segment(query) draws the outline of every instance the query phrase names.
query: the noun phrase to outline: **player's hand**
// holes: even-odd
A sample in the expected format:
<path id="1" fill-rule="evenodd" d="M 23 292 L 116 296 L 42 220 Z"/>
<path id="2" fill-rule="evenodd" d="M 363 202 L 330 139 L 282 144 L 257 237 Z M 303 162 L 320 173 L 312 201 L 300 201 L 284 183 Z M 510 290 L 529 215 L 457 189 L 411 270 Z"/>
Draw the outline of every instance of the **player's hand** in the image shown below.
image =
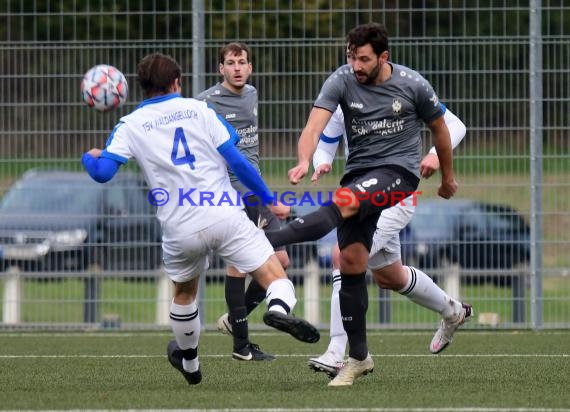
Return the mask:
<path id="1" fill-rule="evenodd" d="M 279 202 L 274 203 L 276 204 L 269 205 L 269 208 L 271 211 L 277 218 L 281 220 L 285 220 L 291 213 L 291 207 L 287 205 L 285 205 Z"/>
<path id="2" fill-rule="evenodd" d="M 328 164 L 320 164 L 316 169 L 314 173 L 311 178 L 311 183 L 316 184 L 318 180 L 321 175 L 329 173 L 332 169 L 332 165 Z"/>
<path id="3" fill-rule="evenodd" d="M 101 156 L 102 152 L 102 150 L 97 148 L 92 148 L 87 153 L 96 158 L 99 158 Z"/>
<path id="4" fill-rule="evenodd" d="M 438 195 L 443 198 L 448 199 L 452 197 L 456 192 L 458 188 L 458 184 L 454 178 L 450 178 L 452 179 L 442 180 L 442 184 L 439 186 L 438 191 Z"/>
<path id="5" fill-rule="evenodd" d="M 295 185 L 299 183 L 308 173 L 309 166 L 308 162 L 304 163 L 300 163 L 296 166 L 293 168 L 289 170 L 288 175 L 289 180 L 291 184 Z"/>
<path id="6" fill-rule="evenodd" d="M 430 177 L 439 169 L 440 165 L 439 160 L 437 155 L 432 153 L 428 153 L 422 160 L 420 164 L 420 175 L 426 179 Z"/>

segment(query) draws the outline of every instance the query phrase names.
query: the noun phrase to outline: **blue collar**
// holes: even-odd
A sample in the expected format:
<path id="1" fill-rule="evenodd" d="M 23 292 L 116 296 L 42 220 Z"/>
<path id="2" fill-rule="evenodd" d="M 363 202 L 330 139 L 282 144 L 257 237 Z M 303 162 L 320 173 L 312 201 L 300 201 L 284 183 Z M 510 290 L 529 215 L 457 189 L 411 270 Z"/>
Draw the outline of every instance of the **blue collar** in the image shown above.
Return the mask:
<path id="1" fill-rule="evenodd" d="M 154 104 L 169 100 L 175 98 L 181 97 L 181 93 L 171 93 L 169 94 L 156 96 L 143 100 L 137 107 L 137 109 L 150 104 Z"/>

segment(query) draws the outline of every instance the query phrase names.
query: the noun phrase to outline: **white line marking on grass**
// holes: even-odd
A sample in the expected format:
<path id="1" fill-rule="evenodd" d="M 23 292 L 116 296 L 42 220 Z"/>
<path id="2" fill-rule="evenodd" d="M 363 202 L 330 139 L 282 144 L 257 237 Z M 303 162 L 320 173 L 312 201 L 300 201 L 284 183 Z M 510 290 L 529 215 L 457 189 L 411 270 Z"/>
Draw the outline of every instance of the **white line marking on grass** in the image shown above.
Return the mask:
<path id="1" fill-rule="evenodd" d="M 570 358 L 570 354 L 450 354 L 446 355 L 418 354 L 372 354 L 371 356 L 382 358 L 473 358 Z M 76 358 L 143 358 L 163 358 L 167 355 L 128 355 L 116 354 L 86 355 L 82 354 L 72 355 L 34 355 L 25 354 L 21 355 L 0 355 L 0 359 L 4 359 L 51 358 L 57 359 Z M 275 354 L 275 356 L 282 358 L 295 358 L 302 357 L 304 358 L 312 356 L 311 354 Z M 228 358 L 232 355 L 226 354 L 200 354 L 200 358 Z"/>
<path id="2" fill-rule="evenodd" d="M 411 407 L 407 408 L 403 407 L 391 408 L 385 408 L 287 408 L 249 409 L 201 409 L 183 410 L 186 412 L 229 412 L 227 411 L 238 412 L 263 411 L 268 412 L 306 412 L 310 411 L 317 412 L 364 412 L 368 411 L 375 412 L 565 412 L 570 411 L 570 409 L 536 408 L 502 408 L 480 407 L 436 408 L 415 408 Z"/>
<path id="3" fill-rule="evenodd" d="M 306 412 L 310 411 L 317 412 L 363 412 L 367 411 L 376 412 L 569 412 L 570 409 L 564 408 L 555 408 L 503 407 L 494 408 L 492 407 L 457 407 L 429 408 L 399 407 L 393 408 L 388 407 L 384 408 L 267 408 L 227 409 L 163 409 L 163 411 L 176 412 L 249 412 L 253 411 L 276 412 Z M 112 410 L 115 412 L 124 411 L 135 412 L 150 412 L 156 410 L 138 409 L 130 409 L 126 410 Z M 108 410 L 93 410 L 87 409 L 82 412 L 103 412 Z M 56 410 L 45 410 L 42 412 L 60 412 Z"/>
<path id="4" fill-rule="evenodd" d="M 76 337 L 80 338 L 89 337 L 108 337 L 112 338 L 135 337 L 162 337 L 164 336 L 173 337 L 172 333 L 168 331 L 144 332 L 129 331 L 103 332 L 98 331 L 64 332 L 14 332 L 0 331 L 0 338 L 9 337 L 60 337 L 67 338 Z M 555 330 L 551 331 L 511 330 L 492 331 L 484 330 L 462 330 L 460 334 L 475 334 L 485 336 L 494 336 L 498 334 L 511 335 L 517 335 L 530 334 L 540 336 L 563 335 L 570 335 L 570 331 Z M 367 331 L 369 337 L 411 336 L 432 336 L 434 332 L 430 330 L 422 331 L 398 331 L 394 330 L 378 331 Z M 250 335 L 255 336 L 287 336 L 280 332 L 264 331 L 255 331 L 250 330 Z M 216 337 L 227 339 L 227 335 L 211 330 L 201 332 L 201 336 Z M 327 331 L 325 328 L 321 331 Z"/>

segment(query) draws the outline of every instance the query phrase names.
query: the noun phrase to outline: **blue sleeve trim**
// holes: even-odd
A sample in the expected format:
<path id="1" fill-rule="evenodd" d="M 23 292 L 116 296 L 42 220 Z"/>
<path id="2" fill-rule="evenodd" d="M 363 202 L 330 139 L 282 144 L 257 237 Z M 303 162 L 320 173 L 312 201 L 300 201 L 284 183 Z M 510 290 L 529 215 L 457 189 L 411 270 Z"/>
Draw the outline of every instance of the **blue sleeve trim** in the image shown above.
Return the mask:
<path id="1" fill-rule="evenodd" d="M 112 159 L 102 157 L 96 158 L 87 153 L 84 153 L 80 161 L 91 178 L 97 182 L 104 183 L 112 179 L 119 169 L 122 164 Z"/>
<path id="2" fill-rule="evenodd" d="M 136 109 L 138 109 L 145 106 L 150 104 L 154 104 L 169 100 L 175 98 L 181 97 L 181 93 L 171 93 L 169 94 L 156 96 L 151 98 L 149 98 L 143 101 L 138 105 Z"/>
<path id="3" fill-rule="evenodd" d="M 447 110 L 446 106 L 442 103 L 440 101 L 440 106 L 444 114 L 445 114 L 446 110 Z"/>
<path id="4" fill-rule="evenodd" d="M 219 153 L 223 156 L 231 169 L 241 182 L 259 196 L 266 201 L 272 199 L 272 194 L 258 172 L 239 151 L 234 145 L 228 144 L 227 142 L 218 148 Z"/>
<path id="5" fill-rule="evenodd" d="M 232 147 L 235 148 L 236 146 L 232 140 L 233 139 L 230 139 L 221 145 L 217 147 L 218 152 L 223 155 L 228 149 L 228 148 Z"/>
<path id="6" fill-rule="evenodd" d="M 326 143 L 339 143 L 342 136 L 330 137 L 326 136 L 325 134 L 321 134 L 320 139 L 322 141 Z"/>
<path id="7" fill-rule="evenodd" d="M 101 154 L 101 158 L 104 158 L 112 160 L 117 162 L 121 164 L 125 164 L 128 162 L 128 158 L 106 151 L 108 150 L 103 150 Z"/>

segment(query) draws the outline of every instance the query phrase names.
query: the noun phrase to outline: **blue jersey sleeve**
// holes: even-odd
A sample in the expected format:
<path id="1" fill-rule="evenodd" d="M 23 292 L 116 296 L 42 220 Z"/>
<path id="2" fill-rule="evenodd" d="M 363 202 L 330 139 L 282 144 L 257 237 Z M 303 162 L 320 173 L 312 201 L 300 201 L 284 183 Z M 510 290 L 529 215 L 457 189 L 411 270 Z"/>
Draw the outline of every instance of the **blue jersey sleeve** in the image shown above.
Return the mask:
<path id="1" fill-rule="evenodd" d="M 238 150 L 234 144 L 225 144 L 218 147 L 219 153 L 223 156 L 231 169 L 241 182 L 256 194 L 261 197 L 266 204 L 272 202 L 272 194 L 267 186 L 257 171 Z"/>
<path id="2" fill-rule="evenodd" d="M 100 183 L 104 183 L 112 179 L 119 169 L 121 164 L 121 163 L 116 160 L 104 157 L 97 158 L 88 153 L 84 153 L 81 159 L 81 162 L 89 175 L 92 179 Z"/>

